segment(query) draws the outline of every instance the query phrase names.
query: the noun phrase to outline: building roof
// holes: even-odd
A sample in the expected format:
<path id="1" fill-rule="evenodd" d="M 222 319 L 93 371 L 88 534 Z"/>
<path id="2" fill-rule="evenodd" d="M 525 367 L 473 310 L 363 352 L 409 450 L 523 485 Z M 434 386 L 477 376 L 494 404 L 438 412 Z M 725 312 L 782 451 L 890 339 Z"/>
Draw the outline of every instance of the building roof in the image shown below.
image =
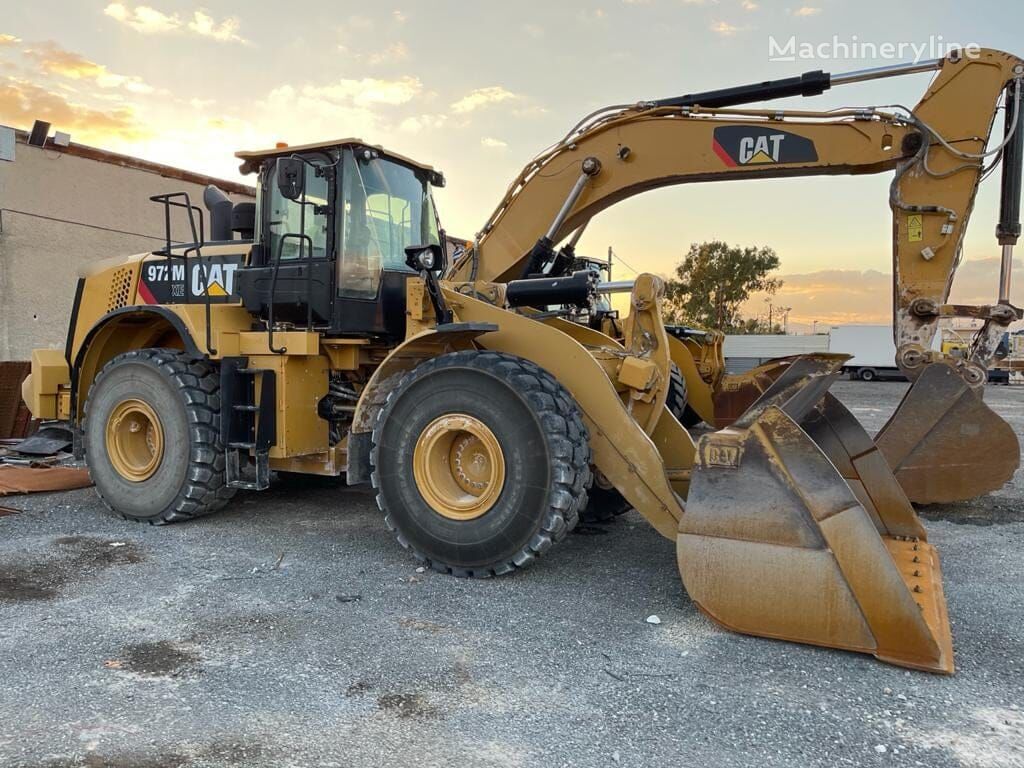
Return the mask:
<path id="1" fill-rule="evenodd" d="M 85 158 L 104 163 L 157 174 L 164 177 L 204 186 L 213 184 L 226 193 L 250 196 L 255 196 L 255 188 L 239 182 L 227 180 L 162 164 L 73 142 L 65 146 L 54 144 L 49 138 L 43 148 L 47 151 Z M 29 135 L 27 131 L 15 129 L 16 143 L 28 146 Z"/>
<path id="2" fill-rule="evenodd" d="M 383 155 L 431 174 L 440 174 L 435 168 L 386 149 L 382 146 L 368 143 L 358 138 L 346 138 L 293 146 L 282 146 L 263 150 L 243 151 L 236 152 L 235 156 L 245 161 L 243 168 L 249 167 L 254 171 L 257 163 L 265 159 L 294 154 L 294 153 L 350 146 L 370 147 L 377 150 Z"/>

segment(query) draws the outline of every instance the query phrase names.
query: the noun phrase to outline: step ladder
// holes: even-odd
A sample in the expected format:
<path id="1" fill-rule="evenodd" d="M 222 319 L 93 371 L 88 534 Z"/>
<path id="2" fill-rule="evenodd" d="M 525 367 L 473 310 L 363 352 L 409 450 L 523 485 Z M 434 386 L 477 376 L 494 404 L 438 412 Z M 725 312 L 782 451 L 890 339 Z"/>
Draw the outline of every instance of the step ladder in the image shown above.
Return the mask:
<path id="1" fill-rule="evenodd" d="M 269 450 L 276 442 L 276 374 L 273 370 L 249 367 L 246 357 L 227 357 L 221 363 L 221 436 L 226 458 L 226 480 L 229 487 L 251 490 L 264 490 L 269 487 Z M 259 403 L 256 402 L 257 376 L 259 380 Z M 248 472 L 251 458 L 252 468 Z"/>

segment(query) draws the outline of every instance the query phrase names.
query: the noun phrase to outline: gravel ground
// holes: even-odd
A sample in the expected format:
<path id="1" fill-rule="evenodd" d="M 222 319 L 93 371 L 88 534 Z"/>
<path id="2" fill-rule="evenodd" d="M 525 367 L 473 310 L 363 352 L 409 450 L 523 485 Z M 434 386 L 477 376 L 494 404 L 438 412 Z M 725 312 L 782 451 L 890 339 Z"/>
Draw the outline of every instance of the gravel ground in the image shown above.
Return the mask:
<path id="1" fill-rule="evenodd" d="M 21 511 L 0 520 L 0 765 L 25 768 L 227 766 L 617 766 L 1024 766 L 1024 474 L 982 501 L 922 509 L 932 540 L 941 550 L 959 671 L 953 678 L 908 672 L 860 655 L 745 637 L 720 630 L 699 614 L 679 584 L 672 543 L 659 537 L 635 512 L 606 527 L 586 527 L 527 572 L 489 581 L 465 581 L 425 572 L 389 537 L 369 492 L 329 483 L 275 487 L 261 494 L 240 494 L 228 511 L 202 521 L 159 528 L 129 524 L 108 514 L 91 490 L 4 500 Z M 905 384 L 840 382 L 833 389 L 873 431 L 897 404 Z M 994 408 L 1024 434 L 1024 391 L 998 386 L 987 395 Z"/>

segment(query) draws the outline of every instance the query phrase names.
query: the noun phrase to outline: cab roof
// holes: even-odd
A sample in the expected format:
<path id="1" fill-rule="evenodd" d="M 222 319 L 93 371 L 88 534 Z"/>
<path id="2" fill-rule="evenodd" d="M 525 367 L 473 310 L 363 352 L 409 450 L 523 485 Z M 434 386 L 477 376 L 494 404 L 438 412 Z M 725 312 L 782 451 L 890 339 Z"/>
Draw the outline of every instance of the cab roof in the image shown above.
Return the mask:
<path id="1" fill-rule="evenodd" d="M 243 160 L 241 171 L 246 174 L 255 172 L 262 161 L 267 159 L 309 151 L 335 149 L 352 146 L 367 147 L 376 150 L 383 156 L 420 170 L 434 176 L 442 177 L 441 172 L 429 165 L 423 164 L 404 156 L 386 149 L 380 145 L 374 145 L 357 138 L 340 139 L 300 145 L 278 147 L 261 150 L 247 151 L 238 151 L 234 155 Z"/>

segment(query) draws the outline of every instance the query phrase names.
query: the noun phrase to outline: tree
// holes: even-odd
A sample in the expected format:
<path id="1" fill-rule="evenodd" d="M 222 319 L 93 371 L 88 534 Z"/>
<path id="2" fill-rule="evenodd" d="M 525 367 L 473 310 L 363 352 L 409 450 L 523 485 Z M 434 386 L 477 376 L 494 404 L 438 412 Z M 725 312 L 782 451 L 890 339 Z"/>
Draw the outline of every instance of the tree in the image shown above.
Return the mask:
<path id="1" fill-rule="evenodd" d="M 764 291 L 774 293 L 783 285 L 781 280 L 768 274 L 779 267 L 780 261 L 774 250 L 768 247 L 732 247 L 720 240 L 692 245 L 683 260 L 676 267 L 674 277 L 666 282 L 665 314 L 667 322 L 693 325 L 730 332 L 751 332 L 750 322 L 741 320 L 739 313 L 741 305 L 755 292 Z"/>

